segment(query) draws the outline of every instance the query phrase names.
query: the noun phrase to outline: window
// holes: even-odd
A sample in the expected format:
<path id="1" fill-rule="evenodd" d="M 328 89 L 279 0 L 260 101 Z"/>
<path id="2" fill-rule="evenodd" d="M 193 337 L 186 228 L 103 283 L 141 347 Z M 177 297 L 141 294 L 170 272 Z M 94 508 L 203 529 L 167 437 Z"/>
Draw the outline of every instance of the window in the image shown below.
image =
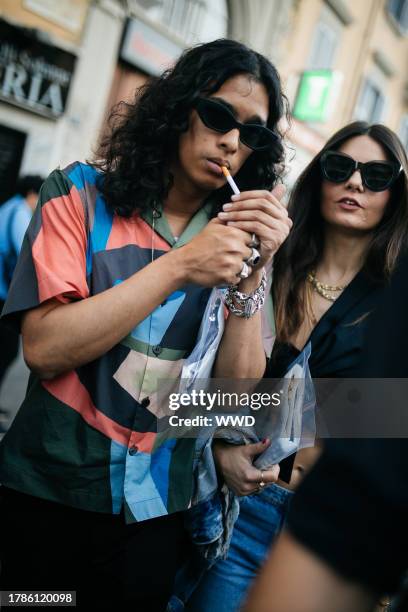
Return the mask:
<path id="1" fill-rule="evenodd" d="M 318 23 L 316 27 L 309 64 L 312 69 L 326 69 L 332 66 L 335 51 L 337 44 L 337 39 L 336 34 L 330 27 L 323 23 Z"/>
<path id="2" fill-rule="evenodd" d="M 402 34 L 407 35 L 408 33 L 408 0 L 389 0 L 388 5 L 388 12 L 398 29 Z"/>
<path id="3" fill-rule="evenodd" d="M 308 69 L 331 69 L 334 63 L 335 55 L 337 50 L 342 30 L 341 23 L 334 13 L 326 7 L 323 7 L 321 15 L 314 32 L 311 49 L 308 62 Z"/>
<path id="4" fill-rule="evenodd" d="M 399 135 L 402 142 L 404 146 L 406 151 L 408 152 L 408 114 L 405 114 L 402 118 L 400 126 Z"/>
<path id="5" fill-rule="evenodd" d="M 366 121 L 370 123 L 380 123 L 384 114 L 385 103 L 385 99 L 382 93 L 379 85 L 369 78 L 364 80 L 355 112 L 355 118 L 359 120 Z"/>
<path id="6" fill-rule="evenodd" d="M 186 46 L 200 42 L 205 42 L 227 36 L 228 16 L 227 4 L 226 0 L 129 0 L 128 5 L 131 10 L 134 5 L 136 11 L 142 9 L 151 22 L 157 22 L 183 40 Z"/>

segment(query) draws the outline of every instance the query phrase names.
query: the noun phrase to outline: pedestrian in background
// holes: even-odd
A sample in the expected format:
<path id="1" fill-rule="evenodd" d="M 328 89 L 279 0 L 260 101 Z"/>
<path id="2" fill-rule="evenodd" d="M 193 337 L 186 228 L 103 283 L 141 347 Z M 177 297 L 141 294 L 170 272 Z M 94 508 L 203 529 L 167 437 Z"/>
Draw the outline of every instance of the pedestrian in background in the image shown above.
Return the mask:
<path id="1" fill-rule="evenodd" d="M 0 314 L 5 303 L 16 263 L 23 241 L 24 236 L 36 206 L 40 189 L 44 179 L 37 175 L 27 175 L 20 178 L 17 185 L 16 194 L 4 203 L 0 208 Z M 19 335 L 17 331 L 0 320 L 0 388 L 8 368 L 18 355 Z M 0 405 L 0 433 L 4 432 L 5 426 L 6 412 Z"/>

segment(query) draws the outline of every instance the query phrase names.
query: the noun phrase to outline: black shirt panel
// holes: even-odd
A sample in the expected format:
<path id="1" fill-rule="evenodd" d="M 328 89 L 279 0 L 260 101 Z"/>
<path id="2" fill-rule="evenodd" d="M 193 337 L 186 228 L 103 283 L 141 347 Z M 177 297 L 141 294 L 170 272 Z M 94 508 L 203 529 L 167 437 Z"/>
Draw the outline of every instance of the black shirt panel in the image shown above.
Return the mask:
<path id="1" fill-rule="evenodd" d="M 408 539 L 407 520 L 408 512 L 408 439 L 361 440 L 329 440 L 323 455 L 300 486 L 292 501 L 287 520 L 288 528 L 298 541 L 318 555 L 343 576 L 367 586 L 378 593 L 392 592 L 397 588 L 402 573 L 408 564 Z"/>
<path id="2" fill-rule="evenodd" d="M 360 370 L 361 354 L 370 317 L 377 306 L 383 292 L 383 285 L 373 281 L 361 270 L 322 317 L 313 330 L 309 339 L 312 346 L 309 367 L 312 378 L 354 378 Z M 265 378 L 281 378 L 287 371 L 290 365 L 299 354 L 299 350 L 292 345 L 275 342 L 274 348 L 265 373 Z M 280 462 L 280 479 L 286 482 L 290 481 L 295 455 L 292 455 Z"/>

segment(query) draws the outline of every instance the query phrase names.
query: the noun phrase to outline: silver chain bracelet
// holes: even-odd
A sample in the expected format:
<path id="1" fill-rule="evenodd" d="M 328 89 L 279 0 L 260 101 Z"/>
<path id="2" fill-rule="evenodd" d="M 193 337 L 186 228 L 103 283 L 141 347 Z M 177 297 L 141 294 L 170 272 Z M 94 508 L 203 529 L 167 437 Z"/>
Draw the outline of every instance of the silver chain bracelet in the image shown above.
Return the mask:
<path id="1" fill-rule="evenodd" d="M 259 310 L 263 307 L 265 300 L 265 291 L 267 282 L 267 278 L 265 270 L 263 270 L 262 279 L 260 285 L 253 293 L 247 294 L 241 292 L 234 286 L 230 286 L 227 291 L 225 297 L 225 304 L 230 312 L 236 316 L 248 319 L 252 317 Z"/>

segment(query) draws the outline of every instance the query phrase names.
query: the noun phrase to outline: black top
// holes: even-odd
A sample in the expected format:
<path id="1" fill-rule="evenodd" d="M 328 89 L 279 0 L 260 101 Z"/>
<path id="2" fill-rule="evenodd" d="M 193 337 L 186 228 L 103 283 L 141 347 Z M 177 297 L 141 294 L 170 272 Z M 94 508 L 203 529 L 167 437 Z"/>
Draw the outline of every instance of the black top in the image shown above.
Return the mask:
<path id="1" fill-rule="evenodd" d="M 329 440 L 320 459 L 301 485 L 293 501 L 288 519 L 288 527 L 298 540 L 325 560 L 338 572 L 379 592 L 393 591 L 408 563 L 408 438 L 403 439 Z M 371 319 L 357 374 L 366 377 L 395 377 L 408 378 L 408 362 L 406 351 L 408 336 L 408 257 L 400 266 L 394 277 L 390 288 L 385 294 Z M 390 401 L 384 384 L 384 407 Z M 381 386 L 376 385 L 376 393 L 381 393 Z"/>
<path id="2" fill-rule="evenodd" d="M 312 347 L 309 365 L 312 378 L 352 378 L 357 377 L 360 366 L 362 349 L 370 316 L 364 316 L 373 311 L 379 303 L 383 290 L 383 285 L 373 281 L 363 272 L 359 272 L 342 293 L 321 318 L 313 330 L 306 344 L 310 341 Z M 299 355 L 300 351 L 292 345 L 276 342 L 265 373 L 265 378 L 279 378 L 284 375 L 295 358 Z M 294 454 L 280 463 L 280 479 L 289 483 L 294 461 Z"/>
<path id="3" fill-rule="evenodd" d="M 312 378 L 351 378 L 356 377 L 360 365 L 362 348 L 370 316 L 366 316 L 360 321 L 363 316 L 373 311 L 378 306 L 383 290 L 383 285 L 373 281 L 363 272 L 359 272 L 317 323 L 305 345 L 310 341 L 312 348 L 309 365 Z M 300 351 L 293 346 L 276 342 L 264 376 L 270 378 L 279 378 L 285 374 L 291 362 L 299 355 Z"/>

